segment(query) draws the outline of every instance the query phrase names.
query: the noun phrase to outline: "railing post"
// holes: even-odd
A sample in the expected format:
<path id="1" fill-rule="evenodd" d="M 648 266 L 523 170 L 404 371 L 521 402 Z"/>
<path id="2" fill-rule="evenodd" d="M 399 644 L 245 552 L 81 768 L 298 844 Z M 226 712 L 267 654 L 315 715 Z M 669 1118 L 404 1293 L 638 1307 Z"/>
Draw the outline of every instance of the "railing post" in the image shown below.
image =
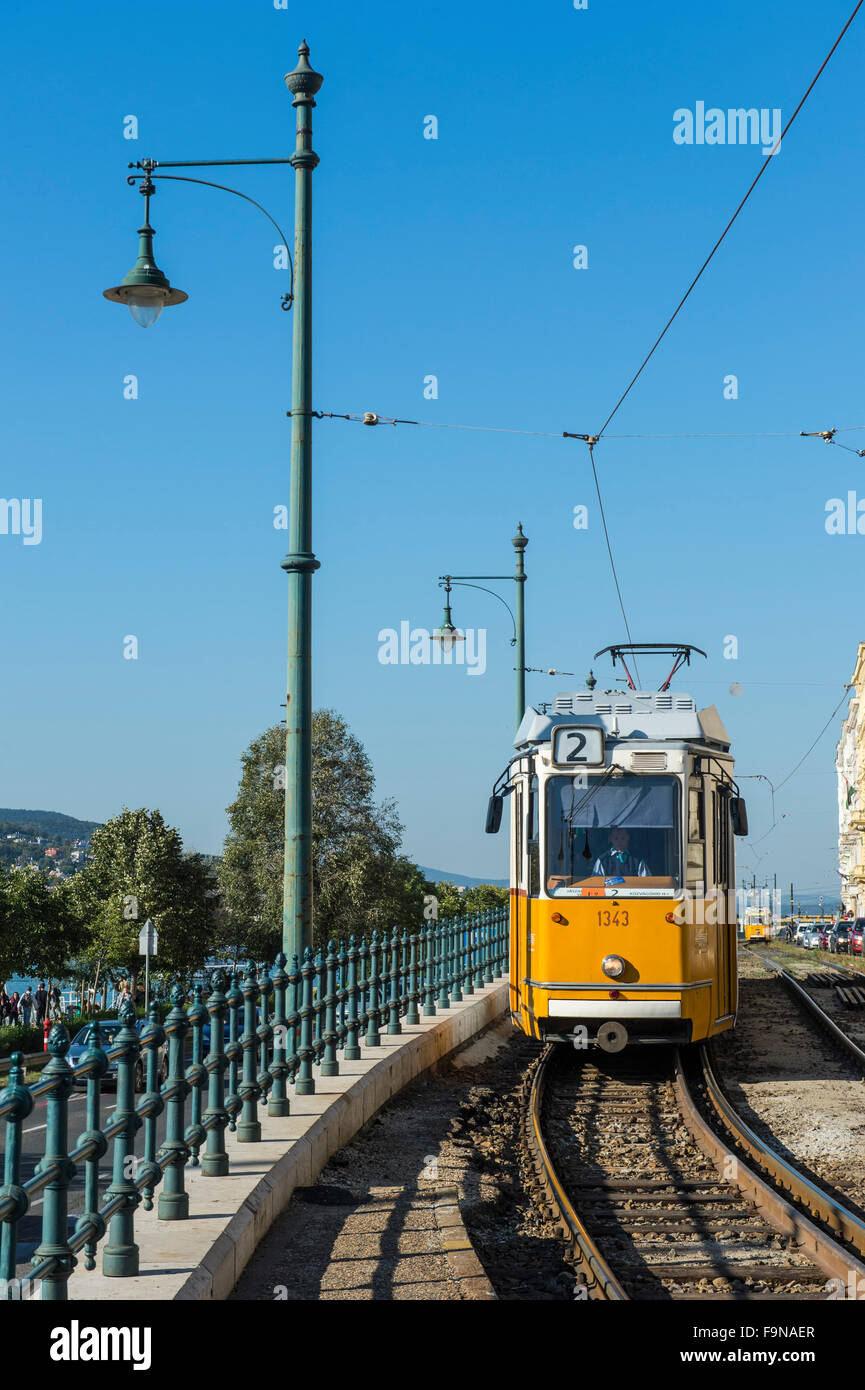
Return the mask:
<path id="1" fill-rule="evenodd" d="M 188 1157 L 188 1150 L 184 1135 L 184 1120 L 185 1102 L 189 1089 L 184 1067 L 185 1038 L 190 1024 L 183 1006 L 186 996 L 180 985 L 174 985 L 170 997 L 173 1006 L 164 1024 L 169 1043 L 169 1071 L 166 1102 L 166 1130 L 158 1157 L 168 1159 L 157 1205 L 158 1219 L 167 1221 L 187 1219 L 189 1214 L 189 1196 L 185 1189 L 184 1166 Z"/>
<path id="2" fill-rule="evenodd" d="M 439 1008 L 448 1008 L 450 1003 L 447 985 L 447 949 L 449 928 L 451 919 L 447 918 L 438 926 L 437 955 L 439 992 L 437 1002 Z"/>
<path id="3" fill-rule="evenodd" d="M 205 1112 L 206 1146 L 201 1163 L 202 1176 L 220 1177 L 227 1175 L 230 1168 L 226 1152 L 224 1133 L 228 1123 L 228 1115 L 225 1105 L 224 1075 L 226 1064 L 224 1030 L 227 1001 L 223 991 L 225 977 L 222 971 L 216 970 L 211 977 L 212 991 L 206 1004 L 210 1027 L 210 1047 L 205 1063 L 209 1077 L 208 1090 L 208 1104 Z"/>
<path id="4" fill-rule="evenodd" d="M 123 1121 L 123 1131 L 113 1139 L 113 1179 L 105 1195 L 107 1200 L 117 1197 L 124 1197 L 124 1206 L 110 1218 L 108 1243 L 103 1252 L 102 1272 L 105 1277 L 128 1277 L 137 1275 L 139 1270 L 139 1251 L 134 1239 L 134 1211 L 141 1197 L 136 1182 L 135 1134 L 142 1123 L 135 1110 L 135 1066 L 140 1050 L 139 1036 L 136 1025 L 136 1011 L 131 999 L 127 998 L 122 1003 L 118 1014 L 121 1025 L 114 1038 L 112 1047 L 123 1047 L 118 1059 L 117 1082 L 117 1102 L 112 1120 Z"/>
<path id="5" fill-rule="evenodd" d="M 325 991 L 325 973 L 322 952 L 313 953 L 313 1063 L 320 1065 L 324 1046 L 323 1038 L 324 995 Z"/>
<path id="6" fill-rule="evenodd" d="M 463 936 L 462 985 L 463 996 L 474 995 L 472 946 L 475 926 L 478 919 L 478 913 L 473 913 L 466 918 Z"/>
<path id="7" fill-rule="evenodd" d="M 484 985 L 492 984 L 494 977 L 493 971 L 494 955 L 494 939 L 495 927 L 494 916 L 492 910 L 486 910 L 484 914 L 486 946 L 485 954 Z"/>
<path id="8" fill-rule="evenodd" d="M 289 1008 L 287 1020 L 289 1052 L 286 1059 L 289 1069 L 289 1081 L 296 1084 L 300 1062 L 299 1047 L 301 974 L 297 955 L 293 955 L 289 977 Z"/>
<path id="9" fill-rule="evenodd" d="M 11 1055 L 7 1086 L 0 1095 L 0 1101 L 4 1104 L 12 1103 L 13 1107 L 6 1119 L 5 1138 L 4 1181 L 0 1196 L 14 1203 L 12 1210 L 3 1220 L 0 1238 L 0 1278 L 3 1282 L 4 1298 L 11 1299 L 11 1285 L 16 1278 L 17 1225 L 26 1213 L 29 1205 L 27 1195 L 20 1183 L 20 1165 L 23 1122 L 33 1110 L 34 1101 L 31 1092 L 24 1083 L 25 1071 L 23 1053 L 15 1052 Z"/>
<path id="10" fill-rule="evenodd" d="M 162 1179 L 162 1170 L 156 1162 L 157 1119 L 164 1109 L 164 1103 L 160 1091 L 160 1069 L 159 1050 L 165 1039 L 165 1033 L 160 1023 L 158 1004 L 154 1001 L 150 1006 L 147 1020 L 141 1034 L 141 1047 L 146 1053 L 146 1091 L 142 1099 L 142 1107 L 145 1111 L 144 1124 L 144 1153 L 142 1163 L 138 1165 L 137 1180 L 146 1179 L 141 1188 L 144 1210 L 152 1211 L 154 1191 Z M 87 1211 L 98 1209 L 98 1162 L 94 1165 L 93 1208 L 84 1200 Z M 92 1123 L 88 1115 L 88 1128 L 98 1132 L 99 1103 L 99 1085 L 97 1081 L 95 1118 Z M 87 1182 L 90 1178 L 90 1160 L 87 1160 Z M 88 1081 L 88 1107 L 90 1102 L 90 1085 Z M 95 1267 L 91 1263 L 87 1268 Z"/>
<path id="11" fill-rule="evenodd" d="M 286 1089 L 286 1079 L 290 1069 L 286 1060 L 288 1053 L 288 1027 L 286 1013 L 286 989 L 289 980 L 284 968 L 287 958 L 281 950 L 277 955 L 275 966 L 271 973 L 274 989 L 273 1033 L 274 1037 L 273 1059 L 270 1068 L 273 1080 L 268 1107 L 268 1115 L 274 1117 L 284 1117 L 290 1114 L 290 1104 Z"/>
<path id="12" fill-rule="evenodd" d="M 402 975 L 400 965 L 400 939 L 398 933 L 398 929 L 394 926 L 390 944 L 390 956 L 391 960 L 390 979 L 389 1018 L 387 1031 L 389 1036 L 401 1034 L 400 1011 Z"/>
<path id="13" fill-rule="evenodd" d="M 464 916 L 459 916 L 453 920 L 451 942 L 451 999 L 453 1003 L 462 1003 L 461 978 L 461 944 L 465 920 Z"/>
<path id="14" fill-rule="evenodd" d="M 484 912 L 480 911 L 476 914 L 472 936 L 473 940 L 474 986 L 475 990 L 481 990 L 484 984 L 483 973 L 483 934 Z"/>
<path id="15" fill-rule="evenodd" d="M 300 1010 L 300 1045 L 298 1049 L 300 1064 L 296 1082 L 296 1095 L 306 1095 L 315 1093 L 315 1082 L 312 1071 L 313 1047 L 313 985 L 314 965 L 311 947 L 307 946 L 304 951 L 301 969 L 302 987 L 302 1000 Z"/>
<path id="16" fill-rule="evenodd" d="M 423 1015 L 428 1017 L 436 1015 L 435 992 L 436 970 L 435 944 L 437 924 L 434 920 L 430 920 L 423 934 L 425 949 L 424 974 L 425 979 Z"/>
<path id="17" fill-rule="evenodd" d="M 66 1301 L 68 1297 L 68 1280 L 77 1261 L 68 1246 L 68 1186 L 75 1169 L 69 1158 L 68 1135 L 68 1098 L 72 1082 L 72 1069 L 65 1058 L 71 1040 L 64 1025 L 54 1024 L 48 1039 L 48 1051 L 52 1059 L 43 1070 L 41 1079 L 51 1079 L 52 1085 L 46 1101 L 46 1144 L 44 1156 L 39 1165 L 40 1171 L 56 1168 L 54 1176 L 44 1190 L 42 1221 L 42 1239 L 32 1258 L 34 1266 L 50 1260 L 58 1266 L 42 1278 L 42 1299 L 46 1301 Z"/>
<path id="18" fill-rule="evenodd" d="M 336 1051 L 337 1034 L 336 1029 L 336 941 L 330 940 L 327 946 L 327 953 L 325 965 L 326 978 L 324 1004 L 324 1026 L 323 1037 L 324 1047 L 321 1063 L 321 1075 L 329 1077 L 340 1074 Z"/>
<path id="19" fill-rule="evenodd" d="M 379 985 L 379 973 L 378 969 L 379 953 L 379 933 L 377 929 L 372 931 L 369 956 L 370 964 L 368 979 L 369 991 L 369 998 L 367 1014 L 367 1028 L 365 1043 L 367 1047 L 376 1047 L 380 1045 L 379 1001 L 378 997 Z"/>
<path id="20" fill-rule="evenodd" d="M 408 989 L 408 1007 L 406 1017 L 406 1021 L 409 1026 L 419 1024 L 420 1020 L 418 1009 L 419 992 L 418 985 L 418 937 L 416 933 L 412 933 L 409 938 L 409 966 Z"/>
<path id="21" fill-rule="evenodd" d="M 346 1060 L 360 1060 L 361 1052 L 358 1040 L 359 1021 L 358 1012 L 358 953 L 355 936 L 352 934 L 349 939 L 347 954 L 347 1011 L 344 1056 Z"/>
<path id="22" fill-rule="evenodd" d="M 256 1032 L 259 1043 L 259 1071 L 257 1079 L 261 1105 L 267 1102 L 272 1081 L 272 1074 L 269 1066 L 273 1030 L 270 1020 L 270 997 L 273 992 L 273 982 L 269 974 L 266 963 L 262 963 L 259 967 L 260 1012 L 261 1016 Z"/>
<path id="23" fill-rule="evenodd" d="M 238 983 L 238 973 L 231 973 L 230 986 L 226 996 L 229 1026 L 229 1042 L 225 1050 L 228 1063 L 228 1094 L 224 1102 L 229 1118 L 229 1132 L 236 1132 L 237 1117 L 241 1104 L 239 1092 L 239 1058 L 241 1053 L 239 1019 L 243 998 Z"/>
<path id="24" fill-rule="evenodd" d="M 337 987 L 336 991 L 337 1009 L 337 1051 L 342 1050 L 344 1054 L 347 1032 L 347 950 L 344 938 L 341 938 L 338 944 L 337 955 Z"/>
<path id="25" fill-rule="evenodd" d="M 189 1166 L 196 1167 L 199 1162 L 199 1151 L 206 1138 L 206 1132 L 201 1122 L 203 1092 L 208 1077 L 203 1062 L 203 1029 L 209 1013 L 203 1001 L 203 987 L 199 982 L 194 989 L 194 1003 L 187 1013 L 192 1032 L 192 1060 L 186 1076 L 191 1088 L 190 1124 L 186 1131 L 185 1138 L 190 1150 Z"/>
<path id="26" fill-rule="evenodd" d="M 499 965 L 498 974 L 500 976 L 506 973 L 509 950 L 509 926 L 504 908 L 500 907 L 497 911 L 497 918 L 498 924 L 497 931 L 499 947 L 498 956 Z"/>
<path id="27" fill-rule="evenodd" d="M 242 990 L 244 1005 L 244 1027 L 242 1039 L 243 1055 L 242 1080 L 239 1089 L 242 1102 L 241 1116 L 237 1129 L 238 1142 L 260 1142 L 261 1129 L 257 1114 L 257 1100 L 260 1093 L 256 1076 L 256 1006 L 259 993 L 256 966 L 249 960 L 243 979 Z"/>

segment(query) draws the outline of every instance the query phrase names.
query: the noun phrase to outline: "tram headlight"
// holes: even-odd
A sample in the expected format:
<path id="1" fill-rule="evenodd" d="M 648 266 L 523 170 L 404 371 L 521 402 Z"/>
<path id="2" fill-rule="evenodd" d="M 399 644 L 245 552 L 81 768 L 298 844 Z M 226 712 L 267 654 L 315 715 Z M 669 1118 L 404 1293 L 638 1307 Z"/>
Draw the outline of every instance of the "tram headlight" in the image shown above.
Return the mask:
<path id="1" fill-rule="evenodd" d="M 615 955 L 607 955 L 602 962 L 602 971 L 609 977 L 614 979 L 618 978 L 623 974 L 625 967 L 624 961 L 619 957 Z"/>

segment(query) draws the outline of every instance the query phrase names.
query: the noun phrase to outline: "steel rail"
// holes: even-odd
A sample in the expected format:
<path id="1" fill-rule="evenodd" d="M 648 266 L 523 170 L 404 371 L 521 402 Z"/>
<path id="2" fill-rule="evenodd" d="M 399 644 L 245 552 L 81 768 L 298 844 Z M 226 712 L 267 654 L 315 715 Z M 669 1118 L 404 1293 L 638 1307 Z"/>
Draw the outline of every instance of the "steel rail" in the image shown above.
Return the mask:
<path id="1" fill-rule="evenodd" d="M 847 1289 L 851 1273 L 858 1279 L 865 1279 L 865 1265 L 777 1191 L 737 1155 L 733 1155 L 700 1113 L 686 1080 L 681 1054 L 675 1051 L 675 1092 L 680 1113 L 697 1147 L 712 1161 L 726 1182 L 733 1184 L 776 1232 L 793 1238 L 798 1250 L 807 1252 L 824 1272 Z M 601 1301 L 629 1301 L 629 1297 L 579 1217 L 556 1172 L 543 1135 L 542 1108 L 552 1060 L 558 1048 L 548 1044 L 534 1073 L 525 1114 L 524 1128 L 530 1159 L 550 1212 L 573 1246 L 574 1266 L 585 1276 L 589 1299 Z M 779 1175 L 774 1180 L 787 1188 L 795 1200 L 814 1206 L 814 1212 L 857 1249 L 865 1249 L 865 1224 L 766 1147 L 727 1102 L 712 1071 L 704 1044 L 698 1045 L 706 1092 L 721 1121 L 739 1143 L 767 1172 L 775 1159 Z M 731 1175 L 730 1158 L 736 1159 Z"/>
<path id="2" fill-rule="evenodd" d="M 851 1268 L 859 1278 L 865 1278 L 865 1266 L 828 1234 L 813 1223 L 801 1210 L 802 1205 L 860 1254 L 865 1255 L 865 1222 L 785 1160 L 751 1129 L 729 1102 L 714 1072 L 706 1045 L 699 1043 L 697 1055 L 707 1099 L 719 1122 L 737 1146 L 746 1152 L 759 1169 L 771 1179 L 773 1187 L 751 1171 L 739 1156 L 730 1154 L 699 1113 L 688 1090 L 680 1060 L 677 1060 L 677 1093 L 682 1099 L 682 1113 L 696 1142 L 722 1169 L 735 1157 L 736 1184 L 763 1208 L 768 1221 L 806 1246 L 818 1264 L 831 1275 L 846 1281 Z M 793 1207 L 781 1194 L 779 1188 L 788 1193 L 801 1207 Z"/>
<path id="3" fill-rule="evenodd" d="M 548 1044 L 539 1061 L 532 1082 L 525 1124 L 528 1147 L 539 1180 L 547 1194 L 555 1215 L 564 1235 L 571 1240 L 574 1248 L 575 1266 L 585 1275 L 589 1299 L 609 1301 L 628 1301 L 628 1296 L 581 1221 L 557 1176 L 544 1139 L 541 1118 L 549 1065 L 556 1052 L 554 1045 Z"/>
<path id="4" fill-rule="evenodd" d="M 757 958 L 763 961 L 778 974 L 797 1000 L 861 1067 L 865 1068 L 865 1053 L 834 1021 L 799 983 L 796 979 L 779 964 L 761 953 Z M 865 974 L 862 982 L 865 984 Z"/>

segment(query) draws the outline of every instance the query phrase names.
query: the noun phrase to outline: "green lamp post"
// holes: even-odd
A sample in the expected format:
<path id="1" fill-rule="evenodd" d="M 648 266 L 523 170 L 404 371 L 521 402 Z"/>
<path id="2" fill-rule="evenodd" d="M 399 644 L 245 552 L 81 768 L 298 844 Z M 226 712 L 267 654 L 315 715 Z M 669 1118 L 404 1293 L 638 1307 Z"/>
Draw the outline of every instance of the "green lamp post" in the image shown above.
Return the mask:
<path id="1" fill-rule="evenodd" d="M 135 264 L 120 284 L 103 291 L 107 300 L 126 305 L 142 328 L 154 325 L 163 308 L 184 302 L 189 296 L 173 286 L 155 263 L 149 209 L 156 178 L 201 184 L 237 195 L 260 209 L 276 229 L 286 250 L 289 244 L 279 225 L 261 205 L 238 189 L 183 175 L 154 173 L 155 169 L 247 165 L 291 164 L 295 171 L 295 229 L 290 291 L 282 296 L 283 309 L 294 307 L 292 354 L 289 553 L 281 563 L 288 576 L 288 661 L 286 686 L 285 853 L 283 892 L 283 950 L 288 958 L 301 957 L 312 942 L 312 789 L 311 576 L 319 566 L 311 547 L 311 446 L 312 394 L 311 230 L 312 226 L 311 175 L 320 160 L 312 148 L 311 110 L 324 79 L 308 64 L 309 48 L 304 39 L 298 50 L 298 65 L 284 77 L 296 110 L 296 143 L 293 155 L 281 158 L 167 162 L 145 159 L 128 166 L 143 171 L 128 178 L 129 184 L 138 181 L 145 200 L 145 220 L 139 231 L 139 253 Z"/>
<path id="2" fill-rule="evenodd" d="M 507 608 L 513 623 L 513 636 L 510 643 L 515 647 L 516 696 L 515 709 L 515 728 L 519 727 L 525 711 L 525 600 L 524 590 L 526 579 L 524 555 L 529 539 L 524 535 L 521 524 L 518 524 L 517 533 L 511 540 L 516 553 L 516 565 L 514 576 L 464 576 L 444 575 L 439 577 L 439 585 L 445 588 L 445 604 L 442 624 L 432 634 L 432 640 L 440 643 L 443 651 L 451 653 L 458 641 L 465 641 L 464 636 L 452 622 L 450 602 L 450 595 L 453 585 L 476 588 L 493 595 Z M 515 614 L 501 595 L 475 581 L 497 582 L 513 580 L 516 587 Z"/>

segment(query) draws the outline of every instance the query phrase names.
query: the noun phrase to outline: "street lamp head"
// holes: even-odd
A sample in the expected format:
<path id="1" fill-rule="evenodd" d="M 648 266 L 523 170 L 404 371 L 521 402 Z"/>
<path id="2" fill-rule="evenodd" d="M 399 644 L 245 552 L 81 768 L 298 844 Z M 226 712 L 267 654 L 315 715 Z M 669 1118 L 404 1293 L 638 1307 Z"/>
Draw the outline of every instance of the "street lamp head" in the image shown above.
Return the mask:
<path id="1" fill-rule="evenodd" d="M 149 197 L 154 185 L 148 179 L 140 187 L 146 198 L 144 223 L 139 229 L 139 253 L 135 264 L 126 275 L 120 285 L 107 289 L 103 292 L 105 299 L 126 305 L 137 323 L 146 328 L 155 323 L 164 307 L 184 302 L 189 297 L 186 293 L 171 286 L 167 278 L 155 263 L 153 248 L 154 229 L 149 225 Z"/>
<path id="2" fill-rule="evenodd" d="M 441 643 L 442 651 L 447 653 L 451 652 L 458 642 L 465 641 L 465 636 L 452 624 L 450 606 L 445 604 L 442 625 L 431 634 L 431 640 Z"/>

